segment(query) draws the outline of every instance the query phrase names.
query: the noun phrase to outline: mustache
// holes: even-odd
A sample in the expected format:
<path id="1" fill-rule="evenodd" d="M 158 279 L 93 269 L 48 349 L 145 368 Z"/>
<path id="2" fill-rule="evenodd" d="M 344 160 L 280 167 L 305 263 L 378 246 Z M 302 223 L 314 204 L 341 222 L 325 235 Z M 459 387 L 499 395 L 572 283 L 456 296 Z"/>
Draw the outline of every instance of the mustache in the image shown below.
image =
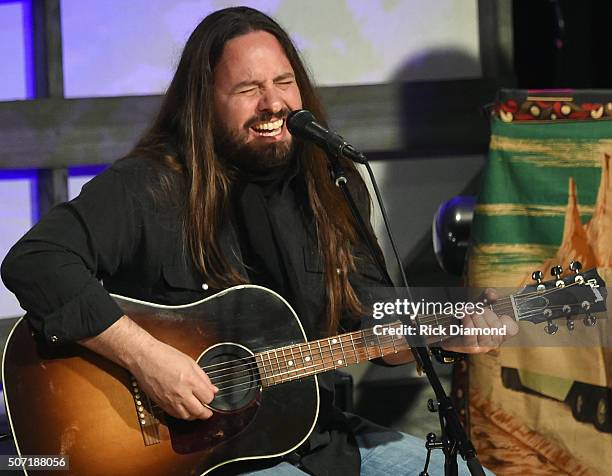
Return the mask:
<path id="1" fill-rule="evenodd" d="M 285 119 L 287 118 L 291 111 L 285 107 L 276 113 L 266 112 L 253 116 L 245 122 L 245 128 L 248 128 L 252 126 L 257 123 L 264 122 L 271 122 L 272 120 Z"/>

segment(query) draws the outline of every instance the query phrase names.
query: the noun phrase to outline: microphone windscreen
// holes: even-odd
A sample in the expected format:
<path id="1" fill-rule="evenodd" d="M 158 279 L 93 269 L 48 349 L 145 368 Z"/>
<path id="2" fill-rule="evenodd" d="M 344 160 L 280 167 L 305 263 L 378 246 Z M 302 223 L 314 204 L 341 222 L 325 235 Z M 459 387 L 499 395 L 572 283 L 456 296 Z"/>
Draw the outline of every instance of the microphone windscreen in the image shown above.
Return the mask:
<path id="1" fill-rule="evenodd" d="M 310 123 L 317 121 L 310 111 L 304 109 L 292 111 L 287 118 L 287 128 L 291 134 L 297 136 L 304 137 L 305 126 Z"/>

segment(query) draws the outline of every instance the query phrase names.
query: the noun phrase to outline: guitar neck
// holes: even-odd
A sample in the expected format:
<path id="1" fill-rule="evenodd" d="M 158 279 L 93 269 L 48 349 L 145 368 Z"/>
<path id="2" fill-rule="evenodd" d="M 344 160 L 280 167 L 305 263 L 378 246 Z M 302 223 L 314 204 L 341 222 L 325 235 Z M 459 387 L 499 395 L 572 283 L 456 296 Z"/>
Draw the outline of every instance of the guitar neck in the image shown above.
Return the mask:
<path id="1" fill-rule="evenodd" d="M 423 325 L 433 328 L 448 329 L 451 325 L 460 323 L 454 316 L 430 314 L 418 316 L 414 325 L 403 324 L 399 321 L 378 325 L 373 328 L 351 332 L 335 336 L 260 352 L 255 356 L 263 387 L 274 385 L 371 360 L 411 350 L 405 337 L 411 327 L 416 334 L 416 326 Z M 443 338 L 430 335 L 424 336 L 427 344 L 442 342 Z M 491 306 L 494 311 L 496 306 Z"/>
<path id="2" fill-rule="evenodd" d="M 345 367 L 410 349 L 403 336 L 378 335 L 371 328 L 299 344 L 291 345 L 261 352 L 255 355 L 263 386 L 270 386 L 336 369 Z M 393 327 L 393 323 L 381 327 Z M 399 325 L 398 321 L 395 326 Z"/>

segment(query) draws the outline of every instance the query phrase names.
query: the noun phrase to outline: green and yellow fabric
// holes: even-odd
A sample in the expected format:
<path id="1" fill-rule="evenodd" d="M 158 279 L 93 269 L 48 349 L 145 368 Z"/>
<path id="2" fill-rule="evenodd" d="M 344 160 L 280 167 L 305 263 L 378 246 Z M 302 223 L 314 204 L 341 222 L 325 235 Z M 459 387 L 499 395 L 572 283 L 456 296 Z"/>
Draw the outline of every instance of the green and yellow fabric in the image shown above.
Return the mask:
<path id="1" fill-rule="evenodd" d="M 610 173 L 610 157 L 612 153 L 612 91 L 506 91 L 501 91 L 492 116 L 490 150 L 483 184 L 475 212 L 468 272 L 468 285 L 478 287 L 516 288 L 530 282 L 533 270 L 540 270 L 549 278 L 552 266 L 562 265 L 566 271 L 571 260 L 581 261 L 584 270 L 596 266 L 606 282 L 612 284 L 612 179 Z M 469 419 L 472 435 L 482 461 L 499 474 L 560 475 L 586 475 L 609 474 L 612 467 L 612 424 L 611 419 L 612 353 L 607 321 L 601 319 L 595 327 L 586 327 L 579 318 L 572 332 L 561 321 L 556 335 L 545 334 L 543 326 L 521 321 L 521 331 L 512 344 L 495 352 L 469 358 Z M 583 340 L 596 344 L 579 345 Z"/>

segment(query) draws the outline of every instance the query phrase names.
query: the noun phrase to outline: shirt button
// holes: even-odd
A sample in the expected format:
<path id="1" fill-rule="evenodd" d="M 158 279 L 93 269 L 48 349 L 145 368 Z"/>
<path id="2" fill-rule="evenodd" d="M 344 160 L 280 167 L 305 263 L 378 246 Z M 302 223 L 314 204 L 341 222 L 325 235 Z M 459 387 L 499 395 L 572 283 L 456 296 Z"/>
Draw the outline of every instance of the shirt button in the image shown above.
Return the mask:
<path id="1" fill-rule="evenodd" d="M 207 291 L 209 287 L 207 283 L 203 283 L 201 287 L 202 287 L 202 289 L 206 291 L 206 289 Z"/>
<path id="2" fill-rule="evenodd" d="M 58 341 L 59 339 L 56 335 L 52 335 L 51 338 L 51 342 L 55 342 L 54 343 Z"/>

